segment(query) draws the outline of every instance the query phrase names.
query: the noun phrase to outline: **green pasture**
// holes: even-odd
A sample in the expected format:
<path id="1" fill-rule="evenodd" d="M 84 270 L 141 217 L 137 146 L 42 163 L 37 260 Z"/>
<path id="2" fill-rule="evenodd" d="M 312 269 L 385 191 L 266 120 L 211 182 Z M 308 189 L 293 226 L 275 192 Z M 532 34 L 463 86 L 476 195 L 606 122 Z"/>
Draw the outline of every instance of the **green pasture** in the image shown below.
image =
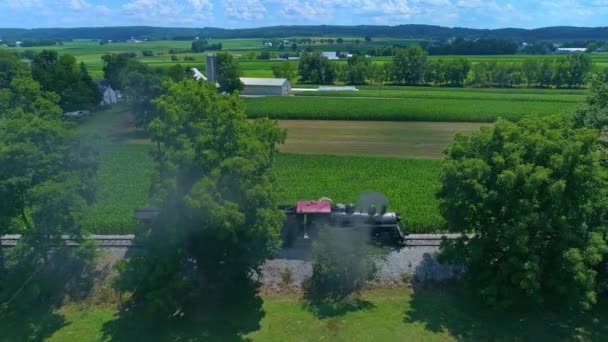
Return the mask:
<path id="1" fill-rule="evenodd" d="M 179 318 L 152 320 L 142 314 L 119 311 L 116 305 L 66 304 L 58 309 L 47 308 L 43 305 L 9 313 L 0 317 L 0 342 L 30 341 L 262 341 L 426 341 L 431 342 L 472 341 L 607 341 L 608 329 L 606 306 L 602 305 L 587 313 L 554 312 L 532 310 L 522 313 L 493 311 L 482 305 L 460 288 L 448 289 L 439 287 L 426 289 L 406 289 L 370 290 L 363 293 L 359 301 L 340 305 L 322 305 L 310 310 L 305 307 L 297 295 L 265 295 L 253 298 L 237 308 Z"/>
<path id="2" fill-rule="evenodd" d="M 246 98 L 247 112 L 250 117 L 269 117 L 277 119 L 351 120 L 396 121 L 441 121 L 464 122 L 492 122 L 499 118 L 517 120 L 526 115 L 546 115 L 560 113 L 569 113 L 577 106 L 577 102 L 549 101 L 522 101 L 516 98 L 487 98 L 481 99 L 481 93 L 475 98 L 462 98 L 455 96 L 446 99 L 441 96 L 430 96 L 418 98 L 377 98 L 351 97 L 348 93 L 341 96 L 317 96 L 310 94 L 306 96 L 272 97 Z"/>

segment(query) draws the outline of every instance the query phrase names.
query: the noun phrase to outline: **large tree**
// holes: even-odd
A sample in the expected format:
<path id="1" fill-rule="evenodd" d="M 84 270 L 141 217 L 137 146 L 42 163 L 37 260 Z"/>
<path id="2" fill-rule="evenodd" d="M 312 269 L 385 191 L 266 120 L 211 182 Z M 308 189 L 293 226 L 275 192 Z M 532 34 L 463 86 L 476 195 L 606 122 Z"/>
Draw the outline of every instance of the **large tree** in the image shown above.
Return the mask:
<path id="1" fill-rule="evenodd" d="M 490 304 L 500 306 L 540 304 L 550 304 L 587 309 L 596 303 L 599 289 L 598 273 L 608 251 L 606 240 L 606 174 L 597 153 L 598 133 L 592 129 L 575 129 L 568 118 L 559 116 L 542 118 L 532 117 L 514 123 L 501 120 L 494 126 L 471 136 L 460 135 L 448 149 L 441 176 L 440 207 L 451 232 L 463 234 L 457 240 L 442 242 L 442 259 L 467 266 L 466 279 L 473 289 Z"/>
<path id="2" fill-rule="evenodd" d="M 298 70 L 300 77 L 300 81 L 304 83 L 319 84 L 333 84 L 337 77 L 336 66 L 326 58 L 322 56 L 321 52 L 317 51 L 310 54 L 306 53 L 301 56 L 298 66 Z"/>
<path id="3" fill-rule="evenodd" d="M 155 173 L 153 179 L 152 193 L 161 210 L 159 216 L 151 227 L 143 231 L 139 238 L 147 249 L 146 253 L 132 258 L 121 266 L 120 289 L 135 291 L 134 300 L 148 301 L 154 309 L 174 311 L 178 308 L 184 308 L 206 295 L 223 293 L 231 287 L 247 279 L 252 271 L 258 271 L 264 260 L 273 254 L 278 247 L 283 215 L 278 209 L 277 185 L 271 168 L 277 147 L 285 139 L 285 132 L 270 120 L 248 121 L 243 102 L 237 95 L 218 94 L 214 84 L 185 80 L 179 83 L 167 83 L 165 93 L 155 101 L 160 114 L 150 125 L 149 130 L 155 145 Z"/>
<path id="4" fill-rule="evenodd" d="M 410 85 L 417 85 L 422 83 L 427 61 L 428 53 L 418 45 L 416 44 L 403 49 L 400 49 L 396 52 L 392 62 L 393 68 L 393 79 L 398 83 L 404 83 Z"/>
<path id="5" fill-rule="evenodd" d="M 18 248 L 11 251 L 8 265 L 0 273 L 0 301 L 11 295 L 20 287 L 30 284 L 31 293 L 38 299 L 49 293 L 47 278 L 57 276 L 58 270 L 52 265 L 65 267 L 51 261 L 68 254 L 60 252 L 62 234 L 77 240 L 81 239 L 83 230 L 79 218 L 86 203 L 94 200 L 95 186 L 94 180 L 97 166 L 96 153 L 88 144 L 84 143 L 75 125 L 62 120 L 58 95 L 40 90 L 40 85 L 29 77 L 21 76 L 13 79 L 6 88 L 0 87 L 0 94 L 7 96 L 7 101 L 0 104 L 0 235 L 10 232 L 23 234 Z M 0 62 L 0 70 L 21 69 L 17 64 Z M 0 253 L 0 269 L 5 267 L 2 253 Z M 14 70 L 7 73 L 15 74 Z"/>
<path id="6" fill-rule="evenodd" d="M 97 87 L 88 73 L 86 66 L 82 63 L 78 64 L 74 56 L 66 54 L 59 56 L 56 51 L 52 51 L 44 50 L 34 57 L 32 64 L 32 77 L 38 82 L 44 90 L 54 92 L 60 96 L 60 105 L 63 110 L 95 109 L 99 96 Z"/>
<path id="7" fill-rule="evenodd" d="M 219 90 L 223 92 L 230 93 L 237 91 L 241 91 L 243 88 L 243 84 L 240 80 L 240 69 L 238 61 L 232 54 L 228 53 L 219 53 L 216 55 L 217 65 L 217 73 L 218 77 L 217 82 L 220 86 Z"/>

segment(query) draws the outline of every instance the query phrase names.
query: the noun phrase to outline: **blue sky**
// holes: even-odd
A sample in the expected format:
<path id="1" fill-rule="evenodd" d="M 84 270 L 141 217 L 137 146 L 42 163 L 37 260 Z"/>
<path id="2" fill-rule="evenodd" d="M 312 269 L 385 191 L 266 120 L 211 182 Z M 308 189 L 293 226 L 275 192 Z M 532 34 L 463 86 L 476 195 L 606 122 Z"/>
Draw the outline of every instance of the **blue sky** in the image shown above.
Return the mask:
<path id="1" fill-rule="evenodd" d="M 129 26 L 134 25 L 199 27 L 207 26 L 228 28 L 288 25 L 332 24 L 339 25 L 366 24 L 396 25 L 401 24 L 426 24 L 480 28 L 516 27 L 531 28 L 549 26 L 608 26 L 608 0 L 540 0 L 534 1 L 512 0 L 294 0 L 80 0 L 0 0 L 0 27 L 27 27 Z"/>

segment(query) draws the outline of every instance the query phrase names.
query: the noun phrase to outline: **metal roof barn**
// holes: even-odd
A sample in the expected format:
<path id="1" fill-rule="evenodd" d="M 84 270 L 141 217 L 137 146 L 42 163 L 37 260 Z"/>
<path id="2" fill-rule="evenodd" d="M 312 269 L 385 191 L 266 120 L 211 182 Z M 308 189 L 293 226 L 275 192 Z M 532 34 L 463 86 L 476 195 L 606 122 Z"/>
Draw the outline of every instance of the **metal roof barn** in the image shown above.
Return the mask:
<path id="1" fill-rule="evenodd" d="M 267 95 L 281 96 L 288 95 L 291 90 L 291 84 L 289 80 L 281 78 L 248 78 L 244 77 L 240 79 L 244 86 L 241 95 L 250 95 L 269 96 Z"/>

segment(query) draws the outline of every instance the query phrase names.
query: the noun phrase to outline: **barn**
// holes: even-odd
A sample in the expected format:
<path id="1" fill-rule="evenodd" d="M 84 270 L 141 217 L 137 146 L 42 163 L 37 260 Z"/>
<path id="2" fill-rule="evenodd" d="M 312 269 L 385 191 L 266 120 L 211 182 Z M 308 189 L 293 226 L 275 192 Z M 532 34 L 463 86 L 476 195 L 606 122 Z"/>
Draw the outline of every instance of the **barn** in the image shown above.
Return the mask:
<path id="1" fill-rule="evenodd" d="M 243 90 L 241 91 L 241 95 L 272 95 L 279 96 L 288 95 L 291 90 L 291 84 L 289 80 L 281 78 L 246 78 L 244 77 L 240 79 L 244 86 Z"/>

